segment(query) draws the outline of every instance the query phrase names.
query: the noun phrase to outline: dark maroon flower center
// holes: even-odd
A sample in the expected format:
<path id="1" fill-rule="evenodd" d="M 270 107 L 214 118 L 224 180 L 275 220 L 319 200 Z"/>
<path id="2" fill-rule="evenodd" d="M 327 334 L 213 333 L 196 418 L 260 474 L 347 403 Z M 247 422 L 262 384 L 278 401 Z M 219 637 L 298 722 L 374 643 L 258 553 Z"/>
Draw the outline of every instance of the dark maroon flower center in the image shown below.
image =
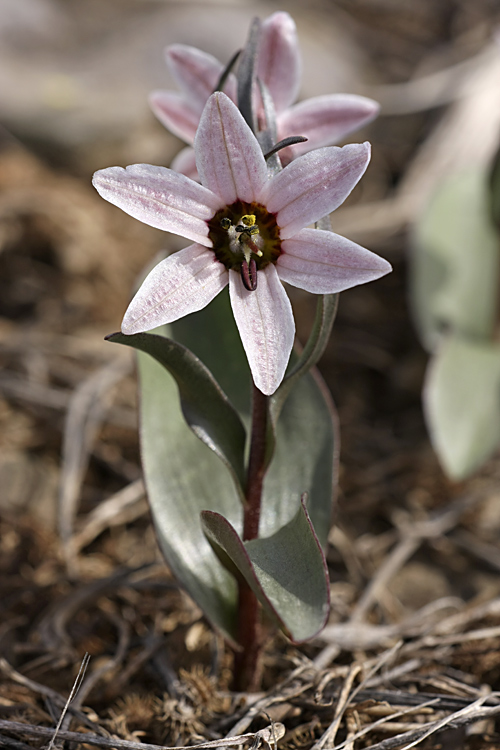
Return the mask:
<path id="1" fill-rule="evenodd" d="M 238 201 L 219 210 L 207 223 L 209 228 L 209 237 L 212 241 L 213 249 L 217 259 L 229 270 L 243 271 L 242 278 L 246 275 L 248 269 L 252 268 L 252 274 L 256 275 L 257 271 L 262 270 L 271 263 L 275 264 L 281 252 L 281 243 L 279 231 L 275 215 L 268 212 L 266 208 L 260 204 Z"/>

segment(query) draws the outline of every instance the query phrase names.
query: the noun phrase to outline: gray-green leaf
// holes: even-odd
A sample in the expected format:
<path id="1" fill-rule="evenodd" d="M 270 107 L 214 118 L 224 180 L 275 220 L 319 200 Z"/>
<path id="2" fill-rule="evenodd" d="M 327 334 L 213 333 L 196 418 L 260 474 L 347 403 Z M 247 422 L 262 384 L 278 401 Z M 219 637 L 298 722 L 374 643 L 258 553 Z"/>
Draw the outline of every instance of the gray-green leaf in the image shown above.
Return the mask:
<path id="1" fill-rule="evenodd" d="M 214 451 L 233 473 L 243 499 L 244 473 L 244 455 L 246 435 L 244 427 L 237 412 L 207 367 L 189 350 L 177 342 L 162 336 L 146 333 L 131 335 L 117 333 L 107 337 L 110 341 L 126 345 L 149 354 L 167 369 L 176 381 L 179 391 L 182 411 L 187 423 L 196 435 L 209 447 Z"/>
<path id="2" fill-rule="evenodd" d="M 199 517 L 201 510 L 210 509 L 226 516 L 237 528 L 241 528 L 241 505 L 230 473 L 214 452 L 198 439 L 187 426 L 180 407 L 178 389 L 175 381 L 163 367 L 149 355 L 138 352 L 141 401 L 140 431 L 144 473 L 148 496 L 159 545 L 170 567 L 180 582 L 205 613 L 209 620 L 231 640 L 235 638 L 237 588 L 235 580 L 219 562 L 202 532 Z"/>
<path id="3" fill-rule="evenodd" d="M 202 512 L 202 524 L 206 535 L 219 557 L 230 560 L 246 580 L 269 615 L 278 619 L 281 626 L 296 643 L 313 638 L 325 625 L 329 611 L 329 582 L 325 559 L 303 502 L 295 515 L 288 523 L 271 536 L 250 541 L 242 542 L 232 525 L 221 515 L 211 512 Z"/>

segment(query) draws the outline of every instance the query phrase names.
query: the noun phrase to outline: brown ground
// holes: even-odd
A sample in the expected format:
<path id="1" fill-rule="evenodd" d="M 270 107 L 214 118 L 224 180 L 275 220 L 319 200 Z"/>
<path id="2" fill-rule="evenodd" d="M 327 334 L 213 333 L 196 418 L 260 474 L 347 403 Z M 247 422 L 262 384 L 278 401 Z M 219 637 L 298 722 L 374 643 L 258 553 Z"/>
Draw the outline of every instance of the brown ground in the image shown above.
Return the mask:
<path id="1" fill-rule="evenodd" d="M 435 101 L 421 101 L 411 86 L 395 86 L 482 54 L 500 17 L 495 0 L 413 0 L 339 0 L 296 9 L 300 32 L 311 55 L 328 26 L 341 42 L 331 53 L 340 81 L 362 75 L 357 90 L 380 98 L 387 112 L 363 134 L 373 142 L 374 161 L 362 186 L 335 218 L 334 228 L 388 257 L 395 272 L 377 283 L 343 294 L 331 344 L 320 368 L 338 406 L 342 436 L 340 493 L 329 558 L 333 602 L 331 624 L 318 640 L 298 649 L 279 636 L 267 647 L 263 692 L 256 697 L 230 694 L 231 655 L 170 576 L 156 550 L 143 492 L 137 442 L 135 380 L 132 357 L 103 342 L 103 335 L 117 329 L 136 276 L 161 248 L 183 246 L 117 212 L 94 193 L 88 182 L 93 168 L 132 161 L 167 162 L 179 144 L 146 114 L 144 88 L 162 85 L 157 69 L 130 76 L 127 96 L 107 91 L 126 43 L 129 66 L 151 38 L 159 37 L 157 15 L 178 25 L 180 40 L 203 45 L 194 21 L 186 26 L 187 6 L 195 19 L 212 8 L 210 46 L 229 45 L 220 20 L 236 6 L 128 1 L 73 2 L 45 6 L 62 25 L 30 28 L 28 2 L 13 27 L 0 24 L 21 90 L 30 85 L 24 71 L 50 69 L 54 59 L 66 60 L 70 84 L 85 48 L 103 65 L 101 79 L 88 62 L 96 97 L 80 111 L 65 103 L 68 81 L 51 78 L 56 98 L 40 105 L 4 92 L 5 130 L 0 132 L 0 546 L 0 746 L 23 749 L 47 744 L 69 693 L 85 653 L 92 657 L 84 681 L 63 723 L 62 731 L 91 732 L 93 745 L 119 746 L 108 737 L 166 745 L 191 744 L 261 729 L 274 719 L 287 727 L 281 748 L 393 748 L 407 746 L 480 749 L 500 747 L 500 578 L 500 462 L 495 456 L 475 478 L 458 485 L 446 480 L 429 445 L 419 397 L 427 358 L 413 330 L 407 303 L 406 276 L 412 224 L 432 185 L 432 165 L 468 158 L 484 159 L 493 119 L 479 115 L 470 134 L 455 125 L 475 108 L 456 96 L 469 68 L 449 80 Z M 311 300 L 300 294 L 294 299 L 304 335 L 313 312 Z M 329 90 L 315 85 L 313 55 L 304 93 Z M 122 115 L 136 94 L 138 115 Z M 348 38 L 346 68 L 337 67 Z M 262 4 L 260 16 L 279 6 Z M 242 2 L 244 18 L 256 11 Z M 476 74 L 487 76 L 489 61 Z M 279 7 L 295 12 L 292 2 Z"/>

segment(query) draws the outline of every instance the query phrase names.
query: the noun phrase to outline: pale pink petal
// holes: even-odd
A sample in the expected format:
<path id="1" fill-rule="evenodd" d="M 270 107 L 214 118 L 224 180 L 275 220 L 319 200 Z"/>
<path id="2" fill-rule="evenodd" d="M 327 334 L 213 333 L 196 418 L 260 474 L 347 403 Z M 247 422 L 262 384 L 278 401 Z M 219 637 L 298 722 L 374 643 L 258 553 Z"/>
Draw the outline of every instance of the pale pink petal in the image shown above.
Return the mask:
<path id="1" fill-rule="evenodd" d="M 284 158 L 285 163 L 313 149 L 332 145 L 344 139 L 347 135 L 373 120 L 379 112 L 379 105 L 373 100 L 362 96 L 342 94 L 332 94 L 308 99 L 288 109 L 278 116 L 278 135 L 279 139 L 295 135 L 302 135 L 308 138 L 307 142 L 297 144 L 280 152 L 280 156 Z"/>
<path id="2" fill-rule="evenodd" d="M 196 107 L 200 115 L 209 97 L 214 92 L 225 66 L 213 56 L 199 49 L 184 44 L 175 44 L 168 47 L 165 52 L 168 67 L 174 79 L 179 87 L 184 93 L 192 105 Z M 236 77 L 231 72 L 224 87 L 225 93 L 236 101 Z"/>
<path id="3" fill-rule="evenodd" d="M 274 265 L 269 265 L 263 270 L 257 272 L 258 281 L 256 291 L 250 292 L 245 289 L 237 271 L 229 271 L 230 297 L 233 311 L 255 384 L 266 395 L 272 395 L 283 379 L 293 345 L 295 332 L 295 328 L 291 304 L 279 279 Z"/>
<path id="4" fill-rule="evenodd" d="M 221 197 L 225 204 L 230 205 L 238 199 L 247 202 L 253 202 L 267 179 L 267 168 L 261 149 L 256 139 L 237 108 L 224 93 L 216 93 L 211 96 L 204 110 L 195 140 L 196 163 L 202 184 Z"/>
<path id="5" fill-rule="evenodd" d="M 199 110 L 186 99 L 185 95 L 176 92 L 159 90 L 151 92 L 149 99 L 150 106 L 153 112 L 163 125 L 171 132 L 182 140 L 190 144 L 193 144 L 201 113 L 201 109 Z"/>
<path id="6" fill-rule="evenodd" d="M 331 147 L 319 149 L 300 157 L 287 166 L 267 183 L 257 199 L 266 206 L 269 211 L 276 214 L 282 240 L 292 237 L 296 232 L 333 211 L 342 204 L 366 170 L 370 157 L 370 143 L 352 144 L 342 147 Z"/>
<path id="7" fill-rule="evenodd" d="M 194 149 L 191 147 L 186 147 L 180 151 L 172 161 L 170 167 L 171 169 L 184 175 L 195 181 L 199 181 L 199 178 L 196 165 Z"/>
<path id="8" fill-rule="evenodd" d="M 186 315 L 204 308 L 228 284 L 228 271 L 215 257 L 214 253 L 198 244 L 194 244 L 170 256 L 158 264 L 148 275 L 130 304 L 122 321 L 122 332 L 127 335 L 147 331 L 174 321 Z"/>
<path id="9" fill-rule="evenodd" d="M 137 164 L 125 168 L 113 167 L 95 172 L 93 179 L 93 184 L 101 196 L 135 218 L 153 227 L 180 235 L 208 247 L 213 246 L 208 236 L 208 227 L 207 222 L 223 205 L 220 199 L 210 191 L 190 179 L 167 168 L 141 164 Z"/>
<path id="10" fill-rule="evenodd" d="M 294 102 L 298 94 L 301 75 L 301 61 L 295 23 L 288 13 L 281 11 L 274 13 L 265 20 L 262 25 L 257 71 L 257 75 L 266 85 L 270 92 L 274 102 L 275 108 L 278 114 Z"/>
<path id="11" fill-rule="evenodd" d="M 277 270 L 281 280 L 312 293 L 321 294 L 328 294 L 340 292 L 351 287 L 377 279 L 391 271 L 391 266 L 386 260 L 357 244 L 343 237 L 327 231 L 312 229 L 303 229 L 292 238 L 282 242 L 282 253 L 277 260 Z"/>

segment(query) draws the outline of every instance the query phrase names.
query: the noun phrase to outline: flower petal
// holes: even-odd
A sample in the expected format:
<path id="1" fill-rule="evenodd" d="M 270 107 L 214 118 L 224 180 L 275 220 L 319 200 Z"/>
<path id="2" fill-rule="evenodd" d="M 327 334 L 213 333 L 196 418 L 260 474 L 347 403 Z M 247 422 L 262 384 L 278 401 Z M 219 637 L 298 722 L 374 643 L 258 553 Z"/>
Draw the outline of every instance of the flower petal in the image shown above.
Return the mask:
<path id="1" fill-rule="evenodd" d="M 258 142 L 237 108 L 225 94 L 218 92 L 211 96 L 203 112 L 195 140 L 196 163 L 202 184 L 221 197 L 224 203 L 228 205 L 234 203 L 237 199 L 248 202 L 254 201 L 267 179 L 267 170 L 265 160 Z"/>
<path id="2" fill-rule="evenodd" d="M 113 167 L 95 172 L 93 179 L 93 184 L 101 196 L 135 218 L 151 226 L 183 236 L 210 248 L 212 244 L 208 236 L 208 226 L 206 221 L 214 216 L 215 212 L 221 208 L 223 204 L 213 193 L 190 179 L 167 168 L 141 164 L 137 164 L 125 168 Z"/>
<path id="3" fill-rule="evenodd" d="M 379 278 L 392 270 L 391 265 L 386 260 L 357 244 L 343 237 L 327 231 L 312 229 L 304 229 L 282 243 L 282 253 L 277 260 L 277 270 L 281 280 L 312 293 L 321 294 L 332 294 Z"/>
<path id="4" fill-rule="evenodd" d="M 127 335 L 146 331 L 174 321 L 188 314 L 204 308 L 228 284 L 228 274 L 224 266 L 216 260 L 213 252 L 198 244 L 194 244 L 162 260 L 148 275 L 130 304 L 122 321 L 122 332 Z"/>
<path id="5" fill-rule="evenodd" d="M 295 22 L 288 13 L 280 11 L 272 14 L 262 23 L 257 75 L 267 86 L 273 99 L 276 111 L 279 113 L 292 104 L 298 96 L 301 74 L 301 62 Z M 291 135 L 302 134 L 296 132 Z"/>
<path id="6" fill-rule="evenodd" d="M 168 67 L 176 83 L 188 98 L 189 102 L 197 108 L 199 117 L 209 97 L 216 87 L 225 67 L 215 57 L 197 48 L 181 44 L 175 44 L 168 47 L 165 52 Z M 235 102 L 236 99 L 236 77 L 231 73 L 228 77 L 224 90 Z"/>
<path id="7" fill-rule="evenodd" d="M 272 395 L 283 379 L 293 345 L 295 332 L 295 326 L 290 302 L 280 281 L 274 265 L 268 265 L 264 270 L 258 271 L 258 283 L 256 291 L 250 292 L 245 289 L 237 271 L 229 271 L 230 297 L 233 311 L 255 384 L 266 395 Z"/>
<path id="8" fill-rule="evenodd" d="M 298 158 L 286 167 L 266 184 L 258 199 L 271 212 L 277 214 L 277 222 L 280 227 L 280 235 L 283 240 L 291 237 L 299 230 L 333 211 L 344 202 L 365 171 L 370 159 L 370 143 L 350 144 L 342 148 L 334 147 L 318 149 Z"/>
<path id="9" fill-rule="evenodd" d="M 174 158 L 171 163 L 170 168 L 175 171 L 184 175 L 195 181 L 199 181 L 199 177 L 196 166 L 194 149 L 188 146 L 180 151 Z"/>
<path id="10" fill-rule="evenodd" d="M 332 145 L 343 139 L 349 134 L 366 124 L 375 118 L 379 111 L 379 104 L 371 99 L 362 96 L 342 94 L 333 94 L 308 99 L 288 109 L 278 117 L 278 129 L 279 139 L 295 135 L 302 135 L 307 137 L 308 141 L 288 148 L 279 153 L 287 162 L 313 149 Z"/>
<path id="11" fill-rule="evenodd" d="M 171 132 L 182 140 L 190 144 L 193 143 L 201 114 L 201 110 L 199 110 L 186 100 L 185 96 L 176 92 L 159 90 L 152 92 L 149 96 L 149 100 L 150 106 L 153 112 L 163 125 Z"/>

